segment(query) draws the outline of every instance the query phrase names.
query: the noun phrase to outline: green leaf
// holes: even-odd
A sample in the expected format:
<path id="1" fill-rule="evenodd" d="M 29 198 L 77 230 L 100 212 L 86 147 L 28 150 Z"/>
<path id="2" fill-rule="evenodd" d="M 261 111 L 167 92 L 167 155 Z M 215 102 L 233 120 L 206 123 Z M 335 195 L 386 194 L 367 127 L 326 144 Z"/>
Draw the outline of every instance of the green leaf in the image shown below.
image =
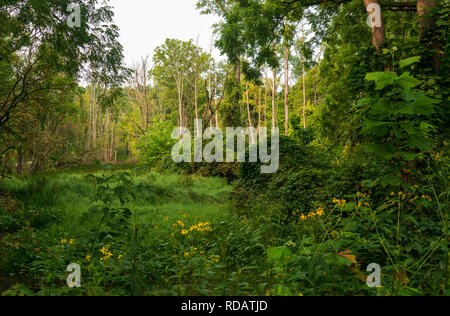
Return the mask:
<path id="1" fill-rule="evenodd" d="M 405 89 L 408 90 L 410 90 L 420 84 L 420 80 L 417 79 L 412 76 L 411 76 L 409 72 L 404 72 L 400 77 L 396 79 L 400 86 Z"/>
<path id="2" fill-rule="evenodd" d="M 399 78 L 396 73 L 392 72 L 371 72 L 373 73 L 368 73 L 365 78 L 368 81 L 375 81 L 376 85 L 376 90 L 380 90 L 386 87 L 386 86 L 393 85 L 395 81 Z"/>
<path id="3" fill-rule="evenodd" d="M 292 260 L 293 254 L 291 250 L 285 247 L 272 247 L 267 250 L 267 256 L 269 260 L 272 260 L 277 262 L 281 264 L 281 265 L 285 265 L 289 263 Z"/>
<path id="4" fill-rule="evenodd" d="M 407 161 L 412 161 L 416 159 L 419 155 L 414 153 L 406 152 L 401 152 L 399 155 L 401 158 Z"/>
<path id="5" fill-rule="evenodd" d="M 421 57 L 419 56 L 414 56 L 400 61 L 399 64 L 400 68 L 403 68 L 409 65 L 419 62 L 421 59 Z"/>
<path id="6" fill-rule="evenodd" d="M 369 114 L 373 115 L 388 114 L 390 113 L 391 109 L 391 105 L 389 99 L 385 98 L 380 98 L 377 102 L 373 104 L 370 111 L 369 110 Z"/>
<path id="7" fill-rule="evenodd" d="M 364 123 L 367 129 L 368 128 L 376 127 L 390 124 L 390 122 L 377 121 L 368 119 L 366 119 Z"/>
<path id="8" fill-rule="evenodd" d="M 421 135 L 411 135 L 409 140 L 411 145 L 416 148 L 422 151 L 425 151 L 433 149 L 432 148 L 433 141 L 432 140 Z"/>

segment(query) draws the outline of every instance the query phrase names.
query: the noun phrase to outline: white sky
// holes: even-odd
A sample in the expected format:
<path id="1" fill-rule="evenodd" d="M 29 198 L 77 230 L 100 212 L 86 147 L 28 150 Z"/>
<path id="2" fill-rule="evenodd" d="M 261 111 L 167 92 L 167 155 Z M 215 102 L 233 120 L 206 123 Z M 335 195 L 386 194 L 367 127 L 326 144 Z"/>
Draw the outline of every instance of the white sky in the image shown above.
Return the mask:
<path id="1" fill-rule="evenodd" d="M 173 38 L 183 40 L 188 40 L 193 39 L 194 43 L 199 39 L 199 45 L 207 52 L 209 52 L 212 32 L 212 25 L 220 20 L 217 16 L 207 15 L 201 15 L 199 11 L 195 9 L 196 0 L 111 0 L 109 4 L 114 7 L 115 16 L 114 20 L 116 24 L 120 29 L 120 41 L 124 48 L 125 62 L 127 66 L 131 66 L 147 55 L 152 59 L 154 49 L 164 43 L 166 38 Z M 219 53 L 215 48 L 212 55 L 217 59 L 219 58 Z"/>

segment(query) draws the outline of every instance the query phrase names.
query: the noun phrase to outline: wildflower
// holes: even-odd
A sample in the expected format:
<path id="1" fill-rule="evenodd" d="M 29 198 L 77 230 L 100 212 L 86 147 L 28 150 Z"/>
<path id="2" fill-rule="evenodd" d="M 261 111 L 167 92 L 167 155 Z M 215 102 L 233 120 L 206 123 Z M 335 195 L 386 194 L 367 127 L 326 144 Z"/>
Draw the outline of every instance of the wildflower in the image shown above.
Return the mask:
<path id="1" fill-rule="evenodd" d="M 170 220 L 169 219 L 167 215 L 164 219 L 166 221 Z"/>
<path id="2" fill-rule="evenodd" d="M 394 196 L 396 194 L 393 192 L 391 192 L 391 196 Z"/>
<path id="3" fill-rule="evenodd" d="M 185 252 L 184 255 L 185 257 L 189 257 L 190 253 L 189 252 Z"/>
<path id="4" fill-rule="evenodd" d="M 180 227 L 184 227 L 184 223 L 181 221 L 177 221 L 177 223 Z"/>
<path id="5" fill-rule="evenodd" d="M 74 239 L 70 239 L 69 242 L 71 244 L 72 244 L 76 241 Z"/>
<path id="6" fill-rule="evenodd" d="M 90 260 L 92 257 L 92 255 L 88 255 L 84 258 L 88 261 L 90 261 Z"/>
<path id="7" fill-rule="evenodd" d="M 118 257 L 119 261 L 122 257 L 123 259 L 123 255 L 119 255 Z"/>
<path id="8" fill-rule="evenodd" d="M 63 244 L 67 243 L 67 238 L 66 240 L 65 238 L 61 240 L 61 244 Z"/>
<path id="9" fill-rule="evenodd" d="M 306 221 L 307 219 L 307 218 L 303 213 L 300 217 L 301 221 Z"/>
<path id="10" fill-rule="evenodd" d="M 181 233 L 183 235 L 187 235 L 189 232 L 189 230 L 182 230 Z"/>

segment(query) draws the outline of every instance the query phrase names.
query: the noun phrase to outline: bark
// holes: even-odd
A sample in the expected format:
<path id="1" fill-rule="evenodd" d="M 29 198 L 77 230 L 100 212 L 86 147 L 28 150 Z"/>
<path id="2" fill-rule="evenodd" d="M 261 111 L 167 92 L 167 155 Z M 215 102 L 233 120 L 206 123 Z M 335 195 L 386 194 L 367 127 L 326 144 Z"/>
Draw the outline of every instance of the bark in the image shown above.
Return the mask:
<path id="1" fill-rule="evenodd" d="M 417 13 L 419 22 L 419 26 L 420 38 L 425 45 L 429 51 L 434 51 L 433 58 L 433 67 L 435 75 L 439 75 L 440 71 L 440 62 L 439 43 L 437 39 L 433 39 L 433 35 L 430 31 L 434 25 L 434 21 L 430 17 L 429 15 L 432 10 L 436 8 L 436 0 L 417 0 Z"/>
<path id="2" fill-rule="evenodd" d="M 275 107 L 276 89 L 276 70 L 274 67 L 273 71 L 273 75 L 272 92 L 272 128 L 275 128 L 276 126 L 276 111 Z"/>
<path id="3" fill-rule="evenodd" d="M 288 97 L 289 91 L 289 56 L 290 52 L 288 47 L 286 47 L 285 50 L 285 136 L 288 136 L 289 128 L 289 95 Z"/>
<path id="4" fill-rule="evenodd" d="M 22 149 L 20 146 L 17 150 L 17 174 L 20 175 L 22 174 L 23 170 L 23 164 Z"/>
<path id="5" fill-rule="evenodd" d="M 246 98 L 247 108 L 248 118 L 250 130 L 251 144 L 255 144 L 255 140 L 253 132 L 253 126 L 251 116 L 249 101 L 249 95 L 248 82 L 246 82 Z"/>

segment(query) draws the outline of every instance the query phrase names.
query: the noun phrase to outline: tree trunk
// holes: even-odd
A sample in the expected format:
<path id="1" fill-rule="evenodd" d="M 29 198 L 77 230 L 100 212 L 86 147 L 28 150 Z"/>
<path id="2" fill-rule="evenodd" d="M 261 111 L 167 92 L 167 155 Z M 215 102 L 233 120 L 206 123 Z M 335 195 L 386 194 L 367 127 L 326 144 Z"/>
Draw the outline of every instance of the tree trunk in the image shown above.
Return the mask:
<path id="1" fill-rule="evenodd" d="M 217 106 L 218 102 L 217 97 L 217 81 L 218 83 L 217 76 L 217 72 L 215 72 L 215 89 L 214 93 L 215 105 L 216 110 L 215 114 L 216 126 L 217 130 L 219 127 L 219 123 L 218 110 Z"/>
<path id="2" fill-rule="evenodd" d="M 288 47 L 286 47 L 285 50 L 285 136 L 288 136 L 289 128 L 289 95 L 288 97 L 289 91 L 289 56 L 290 52 Z"/>
<path id="3" fill-rule="evenodd" d="M 435 75 L 439 75 L 440 71 L 440 63 L 439 42 L 433 38 L 433 34 L 431 34 L 430 29 L 432 29 L 434 22 L 429 16 L 431 11 L 436 8 L 436 0 L 417 0 L 417 12 L 419 23 L 420 40 L 422 41 L 427 48 L 427 50 L 434 51 L 433 58 L 433 67 Z"/>
<path id="4" fill-rule="evenodd" d="M 22 149 L 20 146 L 17 150 L 17 174 L 20 175 L 22 174 L 23 170 L 23 164 Z"/>
<path id="5" fill-rule="evenodd" d="M 302 77 L 303 95 L 303 121 L 304 129 L 305 131 L 307 127 L 306 122 L 306 108 L 307 104 L 306 99 L 306 74 L 305 67 L 304 62 L 305 64 L 305 59 L 306 58 L 302 57 L 303 62 L 301 63 L 303 64 L 302 69 Z"/>
<path id="6" fill-rule="evenodd" d="M 273 75 L 272 92 L 272 128 L 275 128 L 276 126 L 276 111 L 275 107 L 276 89 L 276 70 L 274 67 L 273 71 Z"/>
<path id="7" fill-rule="evenodd" d="M 250 130 L 251 143 L 252 145 L 255 144 L 255 140 L 253 132 L 253 126 L 251 116 L 249 101 L 249 95 L 248 82 L 246 82 L 246 98 L 247 108 L 248 118 Z"/>

